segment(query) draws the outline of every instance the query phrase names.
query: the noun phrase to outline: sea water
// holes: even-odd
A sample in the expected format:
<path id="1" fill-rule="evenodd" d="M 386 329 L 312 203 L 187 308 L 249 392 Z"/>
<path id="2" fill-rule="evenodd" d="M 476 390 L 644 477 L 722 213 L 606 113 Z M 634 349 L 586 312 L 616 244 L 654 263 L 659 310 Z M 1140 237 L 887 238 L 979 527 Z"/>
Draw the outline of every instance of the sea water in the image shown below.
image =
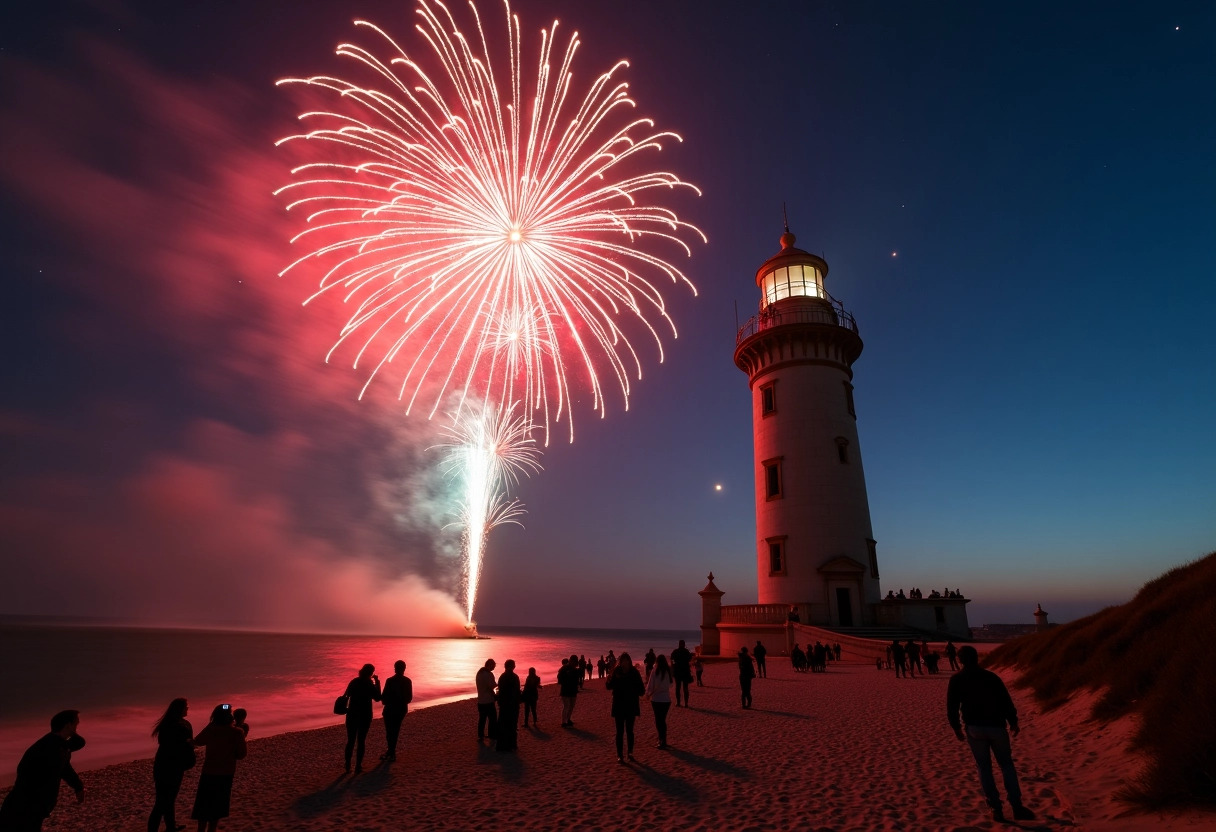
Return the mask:
<path id="1" fill-rule="evenodd" d="M 157 746 L 150 729 L 172 698 L 185 697 L 191 702 L 189 718 L 197 731 L 207 722 L 211 709 L 220 702 L 247 709 L 252 738 L 337 724 L 343 719 L 332 714 L 333 702 L 364 663 L 373 663 L 382 681 L 392 675 L 395 660 L 406 660 L 414 691 L 413 709 L 474 696 L 474 675 L 488 657 L 498 661 L 497 673 L 506 659 L 515 659 L 521 680 L 533 666 L 546 684 L 552 684 L 563 657 L 585 655 L 593 662 L 609 651 L 627 651 L 639 662 L 649 647 L 668 654 L 682 638 L 692 647 L 700 640 L 696 630 L 684 631 L 480 627 L 481 639 L 288 634 L 82 625 L 49 620 L 2 618 L 0 630 L 0 786 L 11 785 L 23 751 L 49 729 L 49 719 L 56 711 L 71 708 L 81 711 L 80 733 L 88 745 L 72 757 L 77 771 L 153 756 Z"/>

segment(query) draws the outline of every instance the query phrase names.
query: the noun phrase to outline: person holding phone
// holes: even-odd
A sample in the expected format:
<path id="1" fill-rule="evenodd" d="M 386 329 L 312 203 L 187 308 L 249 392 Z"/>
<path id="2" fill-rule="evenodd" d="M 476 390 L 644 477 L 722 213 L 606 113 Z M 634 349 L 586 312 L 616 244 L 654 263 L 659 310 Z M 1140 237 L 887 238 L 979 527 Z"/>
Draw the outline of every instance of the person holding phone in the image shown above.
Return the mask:
<path id="1" fill-rule="evenodd" d="M 368 663 L 361 668 L 357 676 L 349 682 L 345 692 L 349 702 L 345 720 L 347 731 L 347 743 L 345 747 L 345 769 L 348 774 L 351 770 L 352 752 L 355 752 L 356 772 L 362 773 L 366 738 L 373 719 L 373 701 L 382 701 L 381 686 L 373 664 Z"/>
<path id="2" fill-rule="evenodd" d="M 237 760 L 243 759 L 247 752 L 244 732 L 233 724 L 231 704 L 220 704 L 213 709 L 210 721 L 194 739 L 195 746 L 206 748 L 191 818 L 198 822 L 198 832 L 216 832 L 219 820 L 230 815 L 231 793 Z"/>

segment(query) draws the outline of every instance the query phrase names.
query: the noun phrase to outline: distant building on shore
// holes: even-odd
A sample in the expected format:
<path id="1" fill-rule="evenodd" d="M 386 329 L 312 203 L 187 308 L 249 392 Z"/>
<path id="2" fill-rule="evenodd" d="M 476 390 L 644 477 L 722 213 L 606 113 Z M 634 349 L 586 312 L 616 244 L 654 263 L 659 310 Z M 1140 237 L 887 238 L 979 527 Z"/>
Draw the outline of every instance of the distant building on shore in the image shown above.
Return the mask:
<path id="1" fill-rule="evenodd" d="M 855 320 L 823 287 L 829 267 L 824 259 L 794 246 L 796 239 L 787 227 L 780 239 L 781 249 L 758 269 L 755 282 L 760 290 L 759 311 L 737 333 L 734 363 L 748 375 L 753 416 L 758 604 L 721 606 L 722 592 L 711 579 L 703 591 L 702 651 L 712 655 L 714 646 L 727 656 L 759 639 L 782 651 L 793 623 L 849 630 L 902 627 L 959 638 L 968 638 L 965 598 L 959 593 L 931 593 L 931 597 L 881 596 L 876 542 L 872 532 L 853 395 L 853 365 L 864 349 Z"/>

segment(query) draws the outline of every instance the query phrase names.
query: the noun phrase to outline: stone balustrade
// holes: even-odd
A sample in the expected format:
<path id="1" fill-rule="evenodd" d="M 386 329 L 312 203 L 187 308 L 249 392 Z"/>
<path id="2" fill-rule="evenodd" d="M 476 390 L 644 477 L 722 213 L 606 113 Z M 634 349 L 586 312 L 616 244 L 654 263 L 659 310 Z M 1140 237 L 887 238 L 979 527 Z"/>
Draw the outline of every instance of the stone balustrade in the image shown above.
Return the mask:
<path id="1" fill-rule="evenodd" d="M 784 625 L 788 620 L 790 606 L 786 604 L 752 604 L 750 605 L 725 605 L 721 607 L 721 623 L 729 624 Z"/>

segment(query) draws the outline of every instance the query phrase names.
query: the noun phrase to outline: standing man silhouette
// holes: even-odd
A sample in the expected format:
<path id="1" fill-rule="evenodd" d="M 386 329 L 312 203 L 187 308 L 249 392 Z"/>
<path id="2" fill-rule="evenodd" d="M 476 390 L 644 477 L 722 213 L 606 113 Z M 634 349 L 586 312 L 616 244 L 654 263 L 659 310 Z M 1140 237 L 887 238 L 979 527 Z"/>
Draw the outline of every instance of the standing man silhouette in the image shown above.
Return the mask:
<path id="1" fill-rule="evenodd" d="M 1003 809 L 992 773 L 992 756 L 996 757 L 1002 772 L 1007 797 L 1017 820 L 1034 820 L 1035 813 L 1023 805 L 1020 787 L 1011 754 L 1010 738 L 1005 726 L 1016 737 L 1019 732 L 1017 711 L 1003 681 L 994 673 L 979 667 L 978 653 L 973 646 L 966 645 L 957 652 L 964 669 L 950 677 L 947 696 L 947 716 L 957 738 L 968 742 L 979 772 L 982 788 L 996 821 L 1004 821 Z"/>
<path id="2" fill-rule="evenodd" d="M 752 679 L 756 676 L 751 658 L 746 647 L 742 647 L 738 655 L 738 660 L 742 705 L 743 709 L 750 709 L 752 704 L 752 696 L 751 691 Z"/>
<path id="3" fill-rule="evenodd" d="M 759 640 L 757 640 L 753 653 L 755 660 L 757 676 L 767 678 L 766 663 L 766 658 L 767 650 Z"/>
<path id="4" fill-rule="evenodd" d="M 479 742 L 487 737 L 493 741 L 497 736 L 497 717 L 495 703 L 495 690 L 497 683 L 493 671 L 496 666 L 495 659 L 486 659 L 485 665 L 476 674 L 478 721 L 477 733 Z"/>
<path id="5" fill-rule="evenodd" d="M 408 711 L 408 705 L 412 700 L 412 680 L 404 675 L 406 664 L 402 659 L 394 663 L 394 675 L 384 682 L 382 693 L 382 715 L 386 732 L 387 750 L 381 758 L 393 763 L 396 759 L 395 753 L 402 723 Z"/>
<path id="6" fill-rule="evenodd" d="M 680 704 L 682 691 L 684 707 L 688 707 L 688 697 L 689 687 L 692 680 L 691 664 L 692 660 L 692 653 L 685 646 L 685 640 L 679 640 L 678 646 L 671 654 L 671 666 L 675 684 L 677 708 Z"/>
<path id="7" fill-rule="evenodd" d="M 78 803 L 84 802 L 83 784 L 71 765 L 71 752 L 84 746 L 76 733 L 79 722 L 79 711 L 65 710 L 54 715 L 50 722 L 51 731 L 28 748 L 18 764 L 16 782 L 0 807 L 0 829 L 18 832 L 39 832 L 45 819 L 50 815 L 57 803 L 61 780 L 73 788 Z"/>

